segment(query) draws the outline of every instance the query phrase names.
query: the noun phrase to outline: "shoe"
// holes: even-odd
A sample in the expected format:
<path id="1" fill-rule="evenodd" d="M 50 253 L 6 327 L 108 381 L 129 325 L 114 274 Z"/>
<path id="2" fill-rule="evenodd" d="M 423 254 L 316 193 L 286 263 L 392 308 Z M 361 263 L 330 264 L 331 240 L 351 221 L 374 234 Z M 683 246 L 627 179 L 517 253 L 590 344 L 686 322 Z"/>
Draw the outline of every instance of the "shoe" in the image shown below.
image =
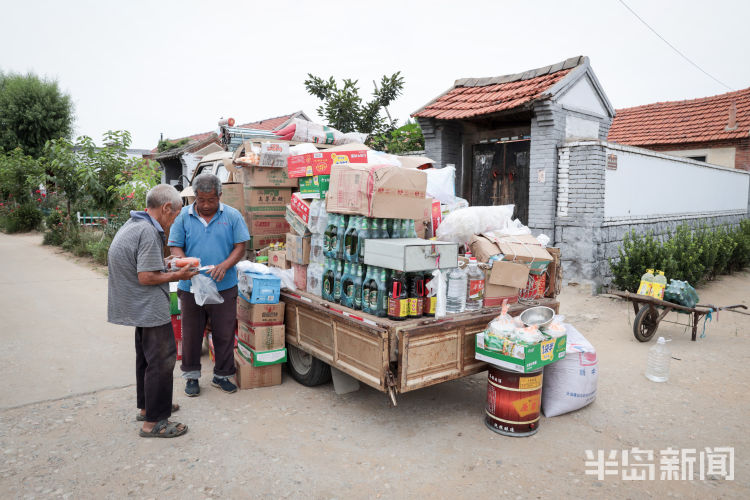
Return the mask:
<path id="1" fill-rule="evenodd" d="M 189 379 L 186 384 L 185 390 L 185 394 L 189 397 L 197 397 L 200 393 L 200 387 L 197 379 Z"/>
<path id="2" fill-rule="evenodd" d="M 237 391 L 237 386 L 228 379 L 214 377 L 211 383 L 211 385 L 218 388 L 222 391 L 226 393 L 233 393 Z"/>

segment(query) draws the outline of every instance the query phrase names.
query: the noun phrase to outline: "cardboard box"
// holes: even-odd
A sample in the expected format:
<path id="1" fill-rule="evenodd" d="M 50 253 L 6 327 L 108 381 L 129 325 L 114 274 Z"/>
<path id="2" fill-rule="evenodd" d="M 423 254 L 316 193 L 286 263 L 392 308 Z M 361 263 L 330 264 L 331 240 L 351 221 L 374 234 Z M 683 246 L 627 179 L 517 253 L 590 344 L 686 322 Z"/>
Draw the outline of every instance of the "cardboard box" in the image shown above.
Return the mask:
<path id="1" fill-rule="evenodd" d="M 238 321 L 238 337 L 239 341 L 256 350 L 261 351 L 265 351 L 279 349 L 285 346 L 285 325 L 263 326 L 252 326 L 242 321 Z"/>
<path id="2" fill-rule="evenodd" d="M 485 270 L 485 301 L 489 300 L 490 304 L 484 303 L 489 307 L 502 304 L 496 304 L 495 299 L 513 298 L 517 299 L 520 289 L 525 288 L 528 280 L 529 273 L 529 269 L 527 265 L 508 262 L 496 261 L 491 270 Z"/>
<path id="3" fill-rule="evenodd" d="M 285 219 L 289 224 L 293 232 L 301 236 L 307 236 L 311 234 L 311 232 L 304 221 L 301 220 L 291 209 L 291 207 L 287 207 L 285 214 Z"/>
<path id="4" fill-rule="evenodd" d="M 283 214 L 284 213 L 270 214 L 259 214 L 249 214 L 244 216 L 250 234 L 255 236 L 266 235 L 274 235 L 289 232 L 290 227 Z"/>
<path id="5" fill-rule="evenodd" d="M 299 188 L 300 196 L 305 199 L 325 199 L 329 189 L 330 179 L 330 175 L 315 175 L 317 176 L 299 178 Z"/>
<path id="6" fill-rule="evenodd" d="M 327 197 L 327 209 L 329 213 L 336 213 L 388 218 L 419 219 L 423 214 L 425 204 L 427 179 L 424 171 L 406 169 L 389 165 L 353 165 L 334 165 L 331 171 L 330 185 Z"/>
<path id="7" fill-rule="evenodd" d="M 238 275 L 238 281 L 239 295 L 244 299 L 253 304 L 275 304 L 279 302 L 281 281 L 280 278 L 270 274 L 264 274 L 248 272 L 240 272 Z"/>
<path id="8" fill-rule="evenodd" d="M 307 225 L 309 223 L 310 213 L 310 202 L 300 197 L 299 193 L 293 193 L 291 198 L 290 207 L 293 212 Z"/>
<path id="9" fill-rule="evenodd" d="M 270 250 L 268 257 L 268 265 L 272 267 L 283 269 L 290 269 L 291 263 L 287 261 L 286 256 L 286 250 Z"/>
<path id="10" fill-rule="evenodd" d="M 239 169 L 239 176 L 242 180 L 243 186 L 256 187 L 290 187 L 295 188 L 299 186 L 298 179 L 288 177 L 286 168 L 247 166 Z"/>
<path id="11" fill-rule="evenodd" d="M 283 325 L 284 321 L 285 303 L 281 302 L 274 304 L 252 304 L 239 296 L 237 299 L 237 318 L 239 322 L 243 322 L 252 327 Z"/>
<path id="12" fill-rule="evenodd" d="M 244 196 L 243 185 L 240 183 L 222 183 L 222 189 L 221 202 L 242 212 L 244 205 Z"/>
<path id="13" fill-rule="evenodd" d="M 290 265 L 292 266 L 294 277 L 294 283 L 297 289 L 305 291 L 307 290 L 307 274 L 308 266 L 294 263 Z"/>
<path id="14" fill-rule="evenodd" d="M 237 384 L 240 389 L 251 389 L 279 385 L 281 384 L 281 364 L 261 367 L 253 367 L 251 363 L 238 354 L 238 350 L 235 350 L 234 355 L 236 370 L 236 376 Z"/>
<path id="15" fill-rule="evenodd" d="M 514 343 L 507 340 L 502 351 L 488 350 L 485 345 L 485 332 L 481 332 L 475 336 L 475 358 L 492 364 L 504 369 L 522 373 L 526 373 L 538 370 L 544 366 L 564 358 L 566 353 L 566 335 L 557 338 L 553 338 L 545 335 L 547 339 L 535 344 Z"/>
<path id="16" fill-rule="evenodd" d="M 547 270 L 548 280 L 546 289 L 545 297 L 554 298 L 561 292 L 562 276 L 561 253 L 560 248 L 547 247 L 547 251 L 552 255 L 553 261 L 548 265 Z"/>
<path id="17" fill-rule="evenodd" d="M 528 264 L 531 274 L 540 274 L 544 272 L 549 264 L 554 258 L 541 246 L 536 238 L 530 235 L 508 236 L 499 236 L 492 233 L 484 233 L 480 235 L 475 235 L 470 242 L 470 247 L 473 255 L 481 262 L 487 262 L 492 255 L 504 254 L 503 260 Z"/>
<path id="18" fill-rule="evenodd" d="M 284 234 L 264 235 L 251 236 L 250 240 L 248 241 L 247 248 L 255 250 L 263 249 L 269 246 L 273 243 L 283 243 L 286 237 L 285 232 Z"/>
<path id="19" fill-rule="evenodd" d="M 287 352 L 286 348 L 282 348 L 265 351 L 256 350 L 241 342 L 239 342 L 237 348 L 237 352 L 243 360 L 249 362 L 254 367 L 262 367 L 281 364 L 287 361 Z"/>
<path id="20" fill-rule="evenodd" d="M 434 236 L 431 229 L 431 222 L 433 199 L 429 197 L 425 199 L 421 216 L 415 219 L 415 231 L 418 238 L 428 239 Z"/>
<path id="21" fill-rule="evenodd" d="M 351 151 L 325 151 L 289 156 L 287 160 L 288 175 L 293 178 L 304 177 L 310 177 L 318 175 L 326 175 L 331 173 L 332 166 L 337 165 L 344 165 L 362 163 L 367 163 L 368 159 L 367 150 L 355 150 Z"/>
<path id="22" fill-rule="evenodd" d="M 244 186 L 244 202 L 245 212 L 248 214 L 264 213 L 268 214 L 273 213 L 283 213 L 286 206 L 291 202 L 292 188 L 263 188 Z"/>
<path id="23" fill-rule="evenodd" d="M 310 250 L 311 236 L 302 236 L 292 233 L 287 233 L 286 238 L 286 258 L 288 262 L 304 265 L 310 264 Z"/>

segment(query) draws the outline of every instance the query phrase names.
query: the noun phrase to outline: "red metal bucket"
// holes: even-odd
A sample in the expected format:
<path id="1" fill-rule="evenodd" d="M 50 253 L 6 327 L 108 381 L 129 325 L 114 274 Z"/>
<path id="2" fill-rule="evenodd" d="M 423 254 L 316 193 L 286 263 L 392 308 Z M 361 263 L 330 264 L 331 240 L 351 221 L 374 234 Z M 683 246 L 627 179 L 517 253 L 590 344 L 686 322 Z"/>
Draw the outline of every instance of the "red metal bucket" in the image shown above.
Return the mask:
<path id="1" fill-rule="evenodd" d="M 504 435 L 520 437 L 532 435 L 538 431 L 540 416 L 542 385 L 542 369 L 529 373 L 520 373 L 509 371 L 490 365 L 488 371 L 488 384 L 485 423 L 490 429 Z"/>

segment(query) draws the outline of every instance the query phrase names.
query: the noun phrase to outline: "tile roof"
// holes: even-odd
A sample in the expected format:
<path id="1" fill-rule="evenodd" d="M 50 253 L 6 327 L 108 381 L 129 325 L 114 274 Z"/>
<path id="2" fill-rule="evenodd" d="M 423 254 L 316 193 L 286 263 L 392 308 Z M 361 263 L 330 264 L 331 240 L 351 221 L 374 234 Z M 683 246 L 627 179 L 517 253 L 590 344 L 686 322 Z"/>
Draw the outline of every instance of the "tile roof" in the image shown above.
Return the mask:
<path id="1" fill-rule="evenodd" d="M 750 88 L 709 97 L 680 101 L 659 102 L 630 108 L 618 109 L 608 136 L 608 141 L 631 145 L 652 145 L 716 141 L 746 137 L 750 137 Z M 732 113 L 736 117 L 730 126 Z"/>
<path id="2" fill-rule="evenodd" d="M 538 99 L 554 85 L 563 79 L 574 68 L 586 62 L 586 57 L 578 56 L 556 64 L 516 74 L 487 78 L 471 78 L 457 80 L 452 88 L 416 112 L 411 116 L 446 120 L 469 118 L 513 109 Z"/>
<path id="3" fill-rule="evenodd" d="M 268 130 L 270 131 L 275 130 L 292 118 L 298 113 L 292 113 L 287 115 L 271 118 L 239 125 L 239 127 L 244 128 L 248 128 L 260 130 Z"/>

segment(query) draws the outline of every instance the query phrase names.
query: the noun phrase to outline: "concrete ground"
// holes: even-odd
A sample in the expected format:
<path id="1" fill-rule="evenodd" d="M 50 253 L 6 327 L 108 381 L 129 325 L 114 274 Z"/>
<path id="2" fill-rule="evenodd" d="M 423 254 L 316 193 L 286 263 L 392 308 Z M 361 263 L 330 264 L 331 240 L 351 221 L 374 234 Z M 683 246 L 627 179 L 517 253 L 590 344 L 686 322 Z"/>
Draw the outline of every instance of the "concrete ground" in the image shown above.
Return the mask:
<path id="1" fill-rule="evenodd" d="M 597 347 L 600 371 L 598 398 L 590 407 L 562 416 L 542 420 L 537 435 L 515 439 L 490 432 L 483 423 L 487 376 L 483 374 L 401 395 L 398 407 L 391 408 L 385 395 L 366 387 L 355 393 L 337 397 L 330 384 L 314 388 L 302 387 L 284 373 L 283 385 L 225 395 L 210 386 L 210 362 L 206 356 L 200 398 L 185 398 L 181 379 L 175 378 L 175 399 L 183 408 L 173 416 L 191 427 L 186 436 L 170 440 L 141 439 L 137 436 L 132 329 L 106 324 L 106 278 L 100 268 L 40 244 L 40 235 L 0 235 L 0 261 L 5 267 L 0 279 L 0 371 L 5 382 L 0 390 L 0 498 L 235 498 L 239 497 L 344 498 L 405 498 L 409 497 L 510 498 L 747 498 L 750 487 L 750 437 L 746 431 L 750 405 L 746 387 L 750 372 L 750 316 L 722 312 L 706 329 L 706 337 L 693 344 L 683 327 L 661 324 L 658 334 L 670 338 L 673 357 L 669 383 L 651 383 L 643 375 L 649 345 L 635 341 L 631 332 L 632 310 L 626 303 L 566 288 L 561 297 L 561 312 Z M 659 480 L 659 451 L 668 448 L 695 450 L 697 477 L 699 452 L 718 447 L 734 448 L 734 480 L 712 474 L 704 480 L 684 481 Z M 618 472 L 601 480 L 585 473 L 586 450 L 620 453 L 633 448 L 655 451 L 656 480 L 622 481 L 622 460 L 609 469 Z M 719 304 L 749 303 L 750 273 L 740 273 L 700 288 L 701 301 Z"/>

